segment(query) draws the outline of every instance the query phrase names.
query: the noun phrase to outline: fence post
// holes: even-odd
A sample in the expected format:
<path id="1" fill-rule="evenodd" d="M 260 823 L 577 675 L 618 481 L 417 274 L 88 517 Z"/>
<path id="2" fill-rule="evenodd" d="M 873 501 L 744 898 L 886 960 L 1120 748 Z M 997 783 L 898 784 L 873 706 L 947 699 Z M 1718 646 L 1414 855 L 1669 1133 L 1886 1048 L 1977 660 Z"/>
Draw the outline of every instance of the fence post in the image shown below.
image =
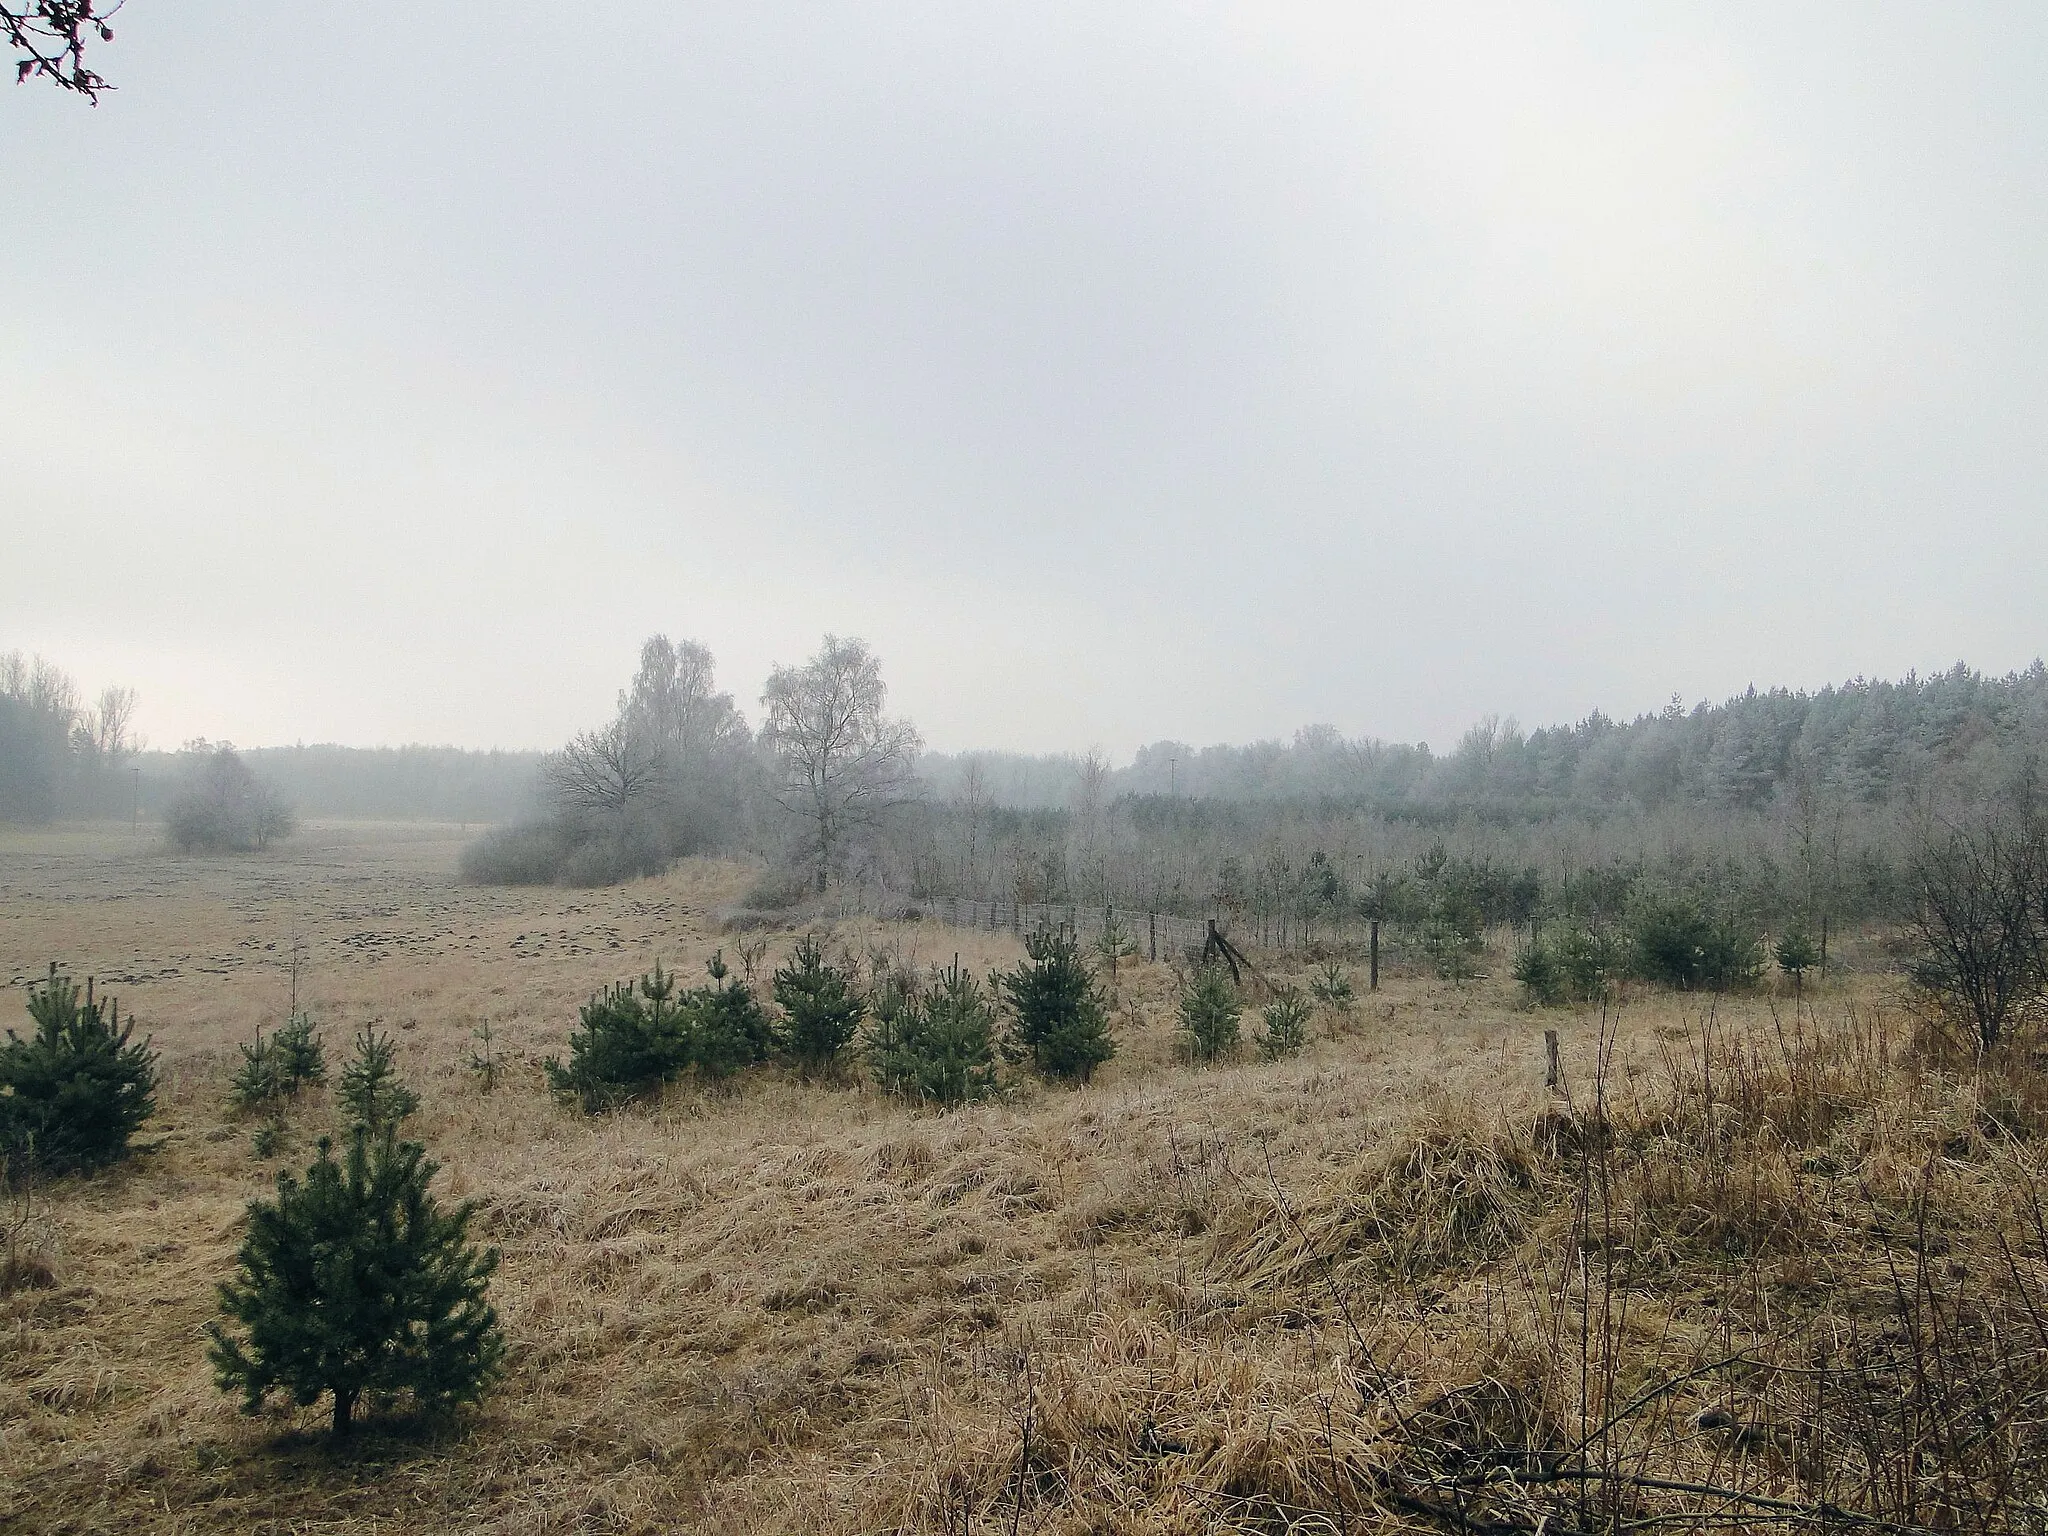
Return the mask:
<path id="1" fill-rule="evenodd" d="M 1370 957 L 1370 977 L 1369 990 L 1377 992 L 1379 983 L 1379 954 L 1380 920 L 1375 918 L 1370 921 L 1369 953 Z"/>
<path id="2" fill-rule="evenodd" d="M 1158 958 L 1157 912 L 1148 912 L 1149 942 L 1149 957 L 1152 963 L 1156 963 Z"/>
<path id="3" fill-rule="evenodd" d="M 1561 1079 L 1559 1033 L 1555 1028 L 1544 1030 L 1546 1057 L 1546 1088 L 1553 1090 L 1558 1088 Z"/>

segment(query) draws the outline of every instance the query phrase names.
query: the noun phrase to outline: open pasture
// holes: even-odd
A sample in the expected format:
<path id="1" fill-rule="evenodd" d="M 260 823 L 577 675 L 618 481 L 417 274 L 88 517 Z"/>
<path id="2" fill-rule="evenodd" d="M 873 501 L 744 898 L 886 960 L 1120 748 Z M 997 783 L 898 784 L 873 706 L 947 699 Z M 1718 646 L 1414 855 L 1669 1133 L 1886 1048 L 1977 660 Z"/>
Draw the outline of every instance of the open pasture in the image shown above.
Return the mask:
<path id="1" fill-rule="evenodd" d="M 721 1091 L 678 1084 L 660 1103 L 589 1119 L 550 1100 L 538 1070 L 593 989 L 661 962 L 689 975 L 734 940 L 713 919 L 752 871 L 707 861 L 610 890 L 469 888 L 455 879 L 458 828 L 328 824 L 261 858 L 178 859 L 118 826 L 6 833 L 0 850 L 0 1003 L 18 1025 L 24 985 L 53 959 L 117 992 L 161 1048 L 164 1086 L 140 1156 L 112 1173 L 49 1187 L 33 1214 L 56 1284 L 0 1298 L 0 1518 L 21 1531 L 430 1531 L 979 1529 L 1031 1504 L 1030 1529 L 1182 1530 L 1266 1485 L 1260 1466 L 1356 1394 L 1351 1325 L 1312 1276 L 1274 1270 L 1276 1201 L 1320 1202 L 1368 1177 L 1386 1146 L 1427 1127 L 1469 1127 L 1481 1141 L 1542 1111 L 1543 1027 L 1561 1028 L 1567 1069 L 1583 1080 L 1597 1048 L 1598 1018 L 1520 1013 L 1508 983 L 1394 979 L 1341 1018 L 1321 1017 L 1301 1058 L 1196 1069 L 1176 1060 L 1169 968 L 1127 961 L 1119 982 L 1118 1055 L 1085 1090 L 1023 1086 L 1001 1102 L 939 1115 L 894 1102 L 857 1083 L 810 1084 L 764 1069 Z M 322 1089 L 292 1111 L 284 1150 L 263 1160 L 225 1094 L 237 1043 L 285 1017 L 297 945 L 300 997 L 336 1056 L 365 1023 L 393 1031 L 423 1108 L 407 1127 L 441 1162 L 446 1193 L 479 1202 L 478 1232 L 504 1254 L 492 1291 L 511 1344 L 505 1380 L 455 1432 L 374 1423 L 343 1453 L 321 1442 L 321 1408 L 248 1419 L 211 1384 L 202 1331 L 233 1258 L 244 1203 L 306 1158 L 334 1115 Z M 1184 1457 L 1173 1500 L 1105 1464 L 1099 1487 L 1015 1483 L 1021 1425 L 1086 1445 L 1120 1412 L 1143 1458 Z M 983 968 L 1015 961 L 1012 938 L 913 924 L 840 926 L 834 943 Z M 1615 1080 L 1650 1070 L 1687 1010 L 1665 997 L 1627 1011 Z M 469 1064 L 486 1021 L 506 1070 L 488 1093 Z M 774 933 L 761 979 L 794 937 Z"/>

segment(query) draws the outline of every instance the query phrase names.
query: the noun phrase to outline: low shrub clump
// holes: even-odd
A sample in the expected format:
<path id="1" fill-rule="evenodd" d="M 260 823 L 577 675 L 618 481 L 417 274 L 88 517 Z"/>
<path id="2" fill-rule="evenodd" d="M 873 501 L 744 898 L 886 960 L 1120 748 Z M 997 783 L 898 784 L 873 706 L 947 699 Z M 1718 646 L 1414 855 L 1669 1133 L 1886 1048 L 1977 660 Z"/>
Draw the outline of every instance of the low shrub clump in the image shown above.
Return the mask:
<path id="1" fill-rule="evenodd" d="M 505 885 L 547 885 L 555 882 L 569 855 L 560 827 L 552 822 L 514 824 L 492 829 L 463 848 L 459 864 L 463 878 L 471 883 Z"/>
<path id="2" fill-rule="evenodd" d="M 1572 919 L 1534 936 L 1515 958 L 1513 973 L 1530 1003 L 1543 1008 L 1597 1002 L 1609 997 L 1616 982 L 1628 977 L 1681 990 L 1725 991 L 1755 986 L 1770 957 L 1756 929 L 1737 913 L 1713 910 L 1695 895 L 1639 891 L 1618 931 Z M 1799 970 L 1812 963 L 1802 932 L 1794 930 L 1788 953 Z"/>
<path id="3" fill-rule="evenodd" d="M 266 850 L 270 842 L 289 835 L 296 825 L 296 816 L 271 785 L 258 776 L 230 745 L 208 746 L 203 743 L 186 754 L 179 788 L 165 812 L 166 829 L 172 844 L 182 852 L 246 852 Z"/>
<path id="4" fill-rule="evenodd" d="M 460 866 L 465 879 L 480 884 L 598 887 L 659 873 L 670 866 L 680 853 L 667 828 L 652 818 L 624 821 L 562 816 L 515 824 L 493 829 L 463 849 Z"/>
<path id="5" fill-rule="evenodd" d="M 765 912 L 783 912 L 802 905 L 813 893 L 813 881 L 803 871 L 781 866 L 771 866 L 763 871 L 749 886 L 737 904 L 742 908 Z"/>

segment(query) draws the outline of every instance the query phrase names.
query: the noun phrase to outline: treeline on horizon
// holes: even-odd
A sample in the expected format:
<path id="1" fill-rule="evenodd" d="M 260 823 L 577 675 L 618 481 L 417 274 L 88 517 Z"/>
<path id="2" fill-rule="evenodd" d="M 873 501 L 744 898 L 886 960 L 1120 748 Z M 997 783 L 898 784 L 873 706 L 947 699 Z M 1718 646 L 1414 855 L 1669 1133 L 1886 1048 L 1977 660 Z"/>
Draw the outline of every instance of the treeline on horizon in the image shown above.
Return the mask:
<path id="1" fill-rule="evenodd" d="M 1547 916 L 1606 923 L 1647 902 L 1687 901 L 1730 922 L 1767 926 L 1899 918 L 1910 904 L 1906 863 L 1929 818 L 1998 802 L 2048 746 L 2048 670 L 2038 661 L 2020 673 L 1989 677 L 1961 665 L 1934 676 L 1850 683 L 1809 693 L 1780 688 L 1616 721 L 1597 712 L 1576 724 L 1527 732 L 1497 719 L 1475 725 L 1448 754 L 1307 727 L 1291 741 L 1204 748 L 1161 742 L 1121 769 L 1089 757 L 965 754 L 924 760 L 928 797 L 899 853 L 908 866 L 895 877 L 922 894 L 1014 897 L 1185 912 L 1227 911 L 1274 939 L 1341 930 L 1372 915 L 1419 933 L 1452 910 L 1489 924 L 1529 924 Z"/>
<path id="2" fill-rule="evenodd" d="M 191 741 L 174 751 L 153 749 L 133 731 L 139 699 L 134 689 L 109 685 L 89 702 L 75 679 L 55 662 L 14 652 L 0 653 L 0 822 L 39 823 L 62 818 L 160 817 L 182 787 L 195 760 L 228 743 Z M 545 753 L 414 745 L 370 749 L 326 744 L 241 749 L 239 755 L 279 798 L 305 815 L 342 818 L 424 819 L 484 823 L 511 820 L 532 810 Z"/>
<path id="3" fill-rule="evenodd" d="M 2048 737 L 2048 668 L 2038 659 L 2024 671 L 1989 677 L 1960 663 L 1944 673 L 1895 681 L 1858 679 L 1812 692 L 1753 688 L 1720 704 L 1671 705 L 1622 723 L 1596 710 L 1578 723 L 1523 732 L 1512 718 L 1491 717 L 1472 726 L 1450 752 L 1369 737 L 1348 738 L 1328 724 L 1303 727 L 1291 739 L 1201 747 L 1168 740 L 1141 747 L 1128 767 L 1095 766 L 1086 755 L 983 752 L 926 755 L 919 770 L 937 799 L 961 798 L 973 773 L 992 804 L 1027 809 L 1064 809 L 1098 771 L 1105 799 L 1150 797 L 1221 802 L 1337 803 L 1426 819 L 1470 814 L 1506 822 L 1629 808 L 1653 810 L 1684 802 L 1751 811 L 1766 808 L 1804 780 L 1833 786 L 1860 804 L 1882 803 L 1943 781 L 1994 779 L 2010 771 L 2010 753 L 2037 749 Z"/>
<path id="4" fill-rule="evenodd" d="M 1286 741 L 1203 747 L 1155 742 L 1119 768 L 1097 754 L 923 753 L 886 814 L 870 818 L 832 854 L 833 879 L 889 894 L 1083 902 L 1196 913 L 1218 907 L 1296 928 L 1355 915 L 1372 899 L 1428 905 L 1430 882 L 1457 882 L 1489 922 L 1526 921 L 1534 910 L 1618 903 L 1637 885 L 1684 889 L 1771 922 L 1790 912 L 1877 918 L 1897 911 L 1901 862 L 1913 817 L 1996 798 L 2048 744 L 2048 671 L 2039 660 L 2023 671 L 1990 677 L 1960 664 L 1934 676 L 1849 682 L 1810 693 L 1779 688 L 1617 721 L 1597 712 L 1575 724 L 1522 732 L 1511 719 L 1479 722 L 1447 753 L 1310 726 Z M 185 753 L 143 751 L 126 733 L 134 695 L 110 688 L 92 708 L 59 670 L 0 657 L 0 820 L 154 812 L 172 791 Z M 319 745 L 245 750 L 243 757 L 300 815 L 525 825 L 546 814 L 551 754 L 417 746 L 369 749 Z M 629 861 L 552 859 L 543 845 L 512 876 L 591 883 L 640 872 L 683 853 L 749 853 L 794 871 L 804 862 L 771 804 L 771 745 L 711 683 L 709 653 L 686 642 L 670 655 L 701 667 L 680 696 L 712 703 L 715 750 L 682 754 L 715 765 L 715 793 L 697 793 L 667 834 Z M 783 879 L 780 900 L 795 900 L 804 882 Z"/>

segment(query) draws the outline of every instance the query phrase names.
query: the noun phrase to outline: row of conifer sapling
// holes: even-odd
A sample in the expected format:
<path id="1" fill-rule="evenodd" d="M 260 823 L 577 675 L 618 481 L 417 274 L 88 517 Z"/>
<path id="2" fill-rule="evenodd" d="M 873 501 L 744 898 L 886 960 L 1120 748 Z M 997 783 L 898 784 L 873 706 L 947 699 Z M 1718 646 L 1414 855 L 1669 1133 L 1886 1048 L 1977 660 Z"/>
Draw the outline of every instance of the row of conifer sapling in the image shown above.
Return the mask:
<path id="1" fill-rule="evenodd" d="M 444 1414 L 479 1398 L 499 1372 L 506 1345 L 487 1291 L 499 1254 L 468 1241 L 474 1203 L 443 1207 L 430 1190 L 438 1165 L 400 1131 L 420 1101 L 400 1077 L 394 1040 L 371 1027 L 361 1032 L 335 1086 L 340 1136 L 325 1135 L 304 1174 L 279 1171 L 272 1196 L 251 1201 L 232 1276 L 218 1288 L 221 1316 L 207 1328 L 217 1383 L 257 1414 L 274 1398 L 305 1408 L 329 1399 L 335 1436 L 348 1436 L 361 1406 L 409 1404 L 418 1415 Z M 810 1077 L 840 1072 L 857 1053 L 878 1084 L 910 1099 L 955 1105 L 996 1091 L 1000 1059 L 1055 1079 L 1084 1081 L 1115 1053 L 1107 995 L 1069 932 L 1032 934 L 1023 964 L 980 981 L 956 962 L 921 979 L 897 967 L 862 980 L 855 966 L 830 962 L 817 935 L 805 936 L 773 977 L 776 1018 L 715 958 L 706 984 L 685 992 L 662 970 L 593 998 L 570 1042 L 569 1063 L 547 1062 L 552 1087 L 597 1109 L 692 1069 L 717 1077 L 779 1055 Z M 158 1056 L 113 1003 L 52 968 L 27 1001 L 33 1031 L 0 1044 L 0 1180 L 15 1197 L 43 1178 L 87 1175 L 129 1157 L 132 1137 L 154 1110 Z M 323 1040 L 296 1009 L 285 1024 L 245 1047 L 229 1088 L 237 1106 L 264 1114 L 255 1149 L 267 1157 L 281 1146 L 286 1108 L 329 1076 Z M 1212 1061 L 1236 1051 L 1243 1005 L 1220 968 L 1201 967 L 1183 982 L 1179 1013 L 1194 1059 Z M 1265 1008 L 1261 1052 L 1276 1057 L 1300 1049 L 1311 1010 L 1307 998 L 1285 991 Z M 27 1217 L 5 1225 L 0 1288 L 47 1282 L 48 1269 L 17 1248 Z M 1347 1007 L 1351 989 L 1334 969 L 1313 988 L 1317 1001 Z M 488 1087 L 499 1069 L 488 1040 L 471 1061 Z"/>
<path id="2" fill-rule="evenodd" d="M 552 1090 L 594 1113 L 650 1092 L 688 1073 L 716 1083 L 752 1066 L 782 1060 L 808 1079 L 840 1080 L 861 1069 L 885 1092 L 945 1107 L 998 1092 L 1006 1065 L 1055 1081 L 1083 1083 L 1117 1052 L 1103 967 L 1092 967 L 1072 931 L 1053 927 L 1026 935 L 1024 961 L 979 979 L 955 961 L 922 975 L 877 956 L 865 974 L 850 954 L 831 959 L 819 934 L 805 934 L 771 976 L 772 1013 L 749 982 L 730 973 L 721 951 L 707 964 L 708 980 L 688 990 L 659 966 L 638 979 L 609 986 L 586 1003 L 568 1041 L 568 1057 L 543 1063 Z M 1231 1057 L 1240 1049 L 1243 1005 L 1236 986 L 1219 965 L 1197 967 L 1181 984 L 1177 1018 L 1189 1057 L 1203 1063 Z M 1269 1060 L 1301 1050 L 1317 1004 L 1348 1011 L 1354 992 L 1342 970 L 1332 965 L 1306 992 L 1281 988 L 1263 1011 L 1264 1030 L 1253 1041 Z"/>
<path id="3" fill-rule="evenodd" d="M 437 1165 L 400 1129 L 419 1101 L 399 1075 L 394 1043 L 373 1029 L 359 1035 L 337 1085 L 341 1146 L 325 1135 L 303 1176 L 280 1171 L 272 1197 L 251 1202 L 233 1273 L 218 1289 L 220 1316 L 206 1329 L 217 1383 L 257 1414 L 274 1398 L 307 1408 L 328 1397 L 336 1437 L 349 1434 L 360 1406 L 407 1404 L 417 1416 L 440 1415 L 479 1398 L 500 1370 L 505 1344 L 487 1289 L 499 1255 L 468 1240 L 473 1204 L 444 1207 L 431 1192 Z M 22 1248 L 39 1182 L 92 1175 L 133 1155 L 133 1137 L 153 1111 L 158 1083 L 157 1053 L 89 982 L 82 989 L 52 965 L 45 981 L 29 991 L 30 1034 L 9 1029 L 0 1052 L 0 1205 L 0 1291 L 51 1283 L 50 1266 Z M 281 1106 L 327 1078 L 324 1048 L 305 1016 L 295 1012 L 288 1023 L 245 1049 L 230 1090 L 237 1104 L 271 1111 L 270 1126 L 281 1125 Z"/>

